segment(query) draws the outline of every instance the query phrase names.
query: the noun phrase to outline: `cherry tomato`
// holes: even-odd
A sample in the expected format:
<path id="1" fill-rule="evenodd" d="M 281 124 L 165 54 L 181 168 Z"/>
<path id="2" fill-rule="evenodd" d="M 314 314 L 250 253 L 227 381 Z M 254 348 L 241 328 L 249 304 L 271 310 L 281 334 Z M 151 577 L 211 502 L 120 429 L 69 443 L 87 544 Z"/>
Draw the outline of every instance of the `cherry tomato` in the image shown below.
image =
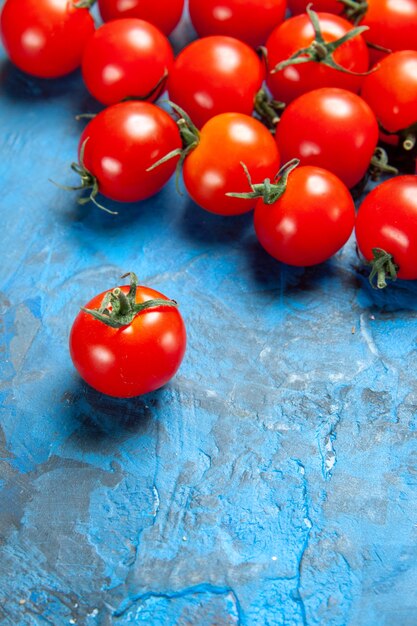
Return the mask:
<path id="1" fill-rule="evenodd" d="M 111 396 L 125 398 L 141 395 L 155 390 L 166 384 L 174 375 L 181 364 L 186 349 L 186 332 L 184 322 L 176 306 L 164 305 L 164 301 L 174 305 L 166 296 L 146 286 L 137 286 L 135 276 L 130 287 L 122 286 L 111 292 L 113 298 L 103 309 L 107 314 L 100 313 L 104 321 L 83 310 L 76 317 L 70 333 L 69 344 L 71 357 L 75 367 L 83 379 L 91 386 L 98 391 Z M 118 327 L 107 326 L 106 319 L 115 324 L 121 318 L 110 314 L 114 308 L 117 299 L 135 311 L 134 305 L 154 301 L 153 306 L 149 308 L 143 308 L 135 314 L 126 316 Z M 106 294 L 106 291 L 94 297 L 85 308 L 98 314 Z"/>
<path id="2" fill-rule="evenodd" d="M 309 266 L 323 262 L 336 253 L 347 241 L 353 230 L 355 217 L 354 203 L 348 190 L 338 177 L 326 170 L 312 166 L 300 166 L 289 173 L 285 190 L 279 198 L 271 204 L 267 204 L 263 199 L 259 199 L 255 207 L 254 220 L 256 234 L 260 243 L 270 255 L 282 262 L 296 266 Z"/>
<path id="3" fill-rule="evenodd" d="M 87 41 L 94 32 L 94 22 L 88 10 L 75 8 L 73 2 L 66 0 L 6 0 L 1 14 L 0 23 L 2 39 L 7 53 L 12 62 L 22 71 L 40 78 L 55 78 L 68 74 L 80 66 L 83 52 Z"/>
<path id="4" fill-rule="evenodd" d="M 240 113 L 223 113 L 211 119 L 202 127 L 197 147 L 189 153 L 184 162 L 183 169 L 184 184 L 191 197 L 201 207 L 210 212 L 225 215 L 233 215 L 247 212 L 254 207 L 256 200 L 242 199 L 227 197 L 225 193 L 238 190 L 251 191 L 240 162 L 245 163 L 254 182 L 261 183 L 265 178 L 274 176 L 279 167 L 280 158 L 276 144 L 270 132 L 256 119 Z"/>
<path id="5" fill-rule="evenodd" d="M 274 98 L 287 103 L 305 92 L 322 87 L 338 87 L 354 92 L 358 92 L 364 77 L 347 73 L 330 67 L 324 62 L 313 61 L 297 65 L 290 65 L 274 73 L 272 71 L 278 63 L 286 60 L 299 50 L 309 47 L 315 39 L 315 32 L 311 21 L 307 13 L 289 19 L 277 27 L 268 38 L 266 45 L 268 53 L 268 64 L 271 71 L 267 73 L 267 84 Z M 367 71 L 369 66 L 369 55 L 363 36 L 359 35 L 344 43 L 333 52 L 332 59 L 339 65 L 352 72 L 363 73 Z M 325 42 L 332 42 L 342 37 L 352 30 L 352 24 L 340 16 L 324 13 L 318 13 L 317 17 L 319 22 L 321 33 Z"/>
<path id="6" fill-rule="evenodd" d="M 269 34 L 275 26 L 284 20 L 286 7 L 286 0 L 189 0 L 189 10 L 192 23 L 200 37 L 211 35 L 225 35 L 234 37 L 254 47 L 264 44 Z"/>
<path id="7" fill-rule="evenodd" d="M 342 3 L 337 0 L 315 0 L 313 3 L 313 9 L 316 11 L 331 13 L 340 15 L 344 11 L 344 7 Z M 287 0 L 288 8 L 293 16 L 296 15 L 301 14 L 306 12 L 306 8 L 311 2 L 311 0 Z"/>
<path id="8" fill-rule="evenodd" d="M 184 0 L 160 0 L 156 2 L 152 0 L 98 0 L 99 11 L 104 22 L 122 18 L 138 18 L 149 22 L 155 26 L 167 36 L 173 31 L 181 18 L 184 6 Z"/>
<path id="9" fill-rule="evenodd" d="M 161 92 L 164 76 L 170 70 L 174 58 L 172 49 L 168 40 L 156 27 L 145 21 L 133 18 L 125 18 L 107 23 L 100 27 L 90 39 L 85 49 L 82 64 L 83 77 L 87 88 L 94 97 L 105 105 L 113 104 L 128 98 L 133 98 L 152 101 L 156 99 Z"/>
<path id="10" fill-rule="evenodd" d="M 246 44 L 232 37 L 218 36 L 211 36 L 194 41 L 182 50 L 176 59 L 168 79 L 167 87 L 170 99 L 184 109 L 198 128 L 214 115 L 231 111 L 252 114 L 255 96 L 262 84 L 264 76 L 263 65 L 254 51 Z"/>
<path id="11" fill-rule="evenodd" d="M 129 101 L 112 106 L 102 111 L 86 126 L 79 143 L 79 160 L 90 176 L 96 179 L 99 191 L 108 198 L 122 202 L 130 202 L 142 200 L 154 194 L 161 189 L 171 176 L 176 167 L 176 159 L 171 160 L 150 172 L 146 171 L 148 167 L 169 151 L 181 148 L 181 140 L 177 126 L 171 117 L 165 111 L 150 103 L 133 101 Z"/>
<path id="12" fill-rule="evenodd" d="M 386 180 L 370 191 L 360 206 L 358 211 L 355 228 L 358 246 L 361 252 L 369 262 L 374 258 L 373 250 L 384 251 L 392 256 L 392 262 L 397 265 L 397 274 L 398 278 L 409 280 L 417 280 L 417 175 L 403 175 Z"/>
<path id="13" fill-rule="evenodd" d="M 362 98 L 367 102 L 374 112 L 380 124 L 386 131 L 395 132 L 405 129 L 417 122 L 417 51 L 399 51 L 387 56 L 379 63 L 378 70 L 366 77 L 363 83 L 361 94 Z"/>
<path id="14" fill-rule="evenodd" d="M 314 165 L 327 169 L 335 174 L 350 188 L 360 181 L 365 174 L 377 144 L 378 136 L 378 126 L 375 116 L 365 101 L 357 95 L 345 90 L 334 88 L 322 88 L 304 94 L 289 104 L 283 113 L 277 128 L 276 138 L 283 162 L 299 157 L 302 165 Z"/>

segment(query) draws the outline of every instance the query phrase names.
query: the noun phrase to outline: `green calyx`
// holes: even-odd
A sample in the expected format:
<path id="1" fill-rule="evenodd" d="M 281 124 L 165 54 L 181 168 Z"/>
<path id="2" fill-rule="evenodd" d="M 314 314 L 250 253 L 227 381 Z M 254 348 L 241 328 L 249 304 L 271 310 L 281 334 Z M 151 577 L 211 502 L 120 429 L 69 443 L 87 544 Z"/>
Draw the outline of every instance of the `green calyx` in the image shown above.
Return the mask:
<path id="1" fill-rule="evenodd" d="M 398 175 L 399 173 L 398 169 L 393 166 L 389 164 L 388 156 L 385 150 L 381 146 L 377 146 L 375 150 L 368 169 L 369 175 L 372 181 L 378 181 L 382 174 Z"/>
<path id="2" fill-rule="evenodd" d="M 126 295 L 120 288 L 116 288 L 106 293 L 98 309 L 90 309 L 82 307 L 83 311 L 108 326 L 117 329 L 131 324 L 136 315 L 147 309 L 156 308 L 163 306 L 172 307 L 177 307 L 177 303 L 173 300 L 157 299 L 148 300 L 142 303 L 136 303 L 136 292 L 138 281 L 136 273 L 130 272 L 120 278 L 130 277 L 130 286 L 129 291 Z"/>
<path id="3" fill-rule="evenodd" d="M 356 24 L 363 18 L 366 13 L 368 9 L 368 4 L 367 0 L 338 0 L 344 7 L 343 16 L 349 20 Z"/>
<path id="4" fill-rule="evenodd" d="M 244 171 L 252 191 L 250 192 L 240 193 L 232 192 L 226 193 L 227 196 L 245 199 L 250 199 L 261 198 L 265 204 L 273 204 L 282 196 L 286 189 L 289 174 L 299 165 L 300 160 L 295 158 L 286 163 L 279 171 L 275 177 L 273 182 L 268 178 L 262 183 L 256 184 L 252 184 L 250 174 L 246 165 L 241 161 L 241 165 Z"/>
<path id="5" fill-rule="evenodd" d="M 374 71 L 374 69 L 367 72 L 361 73 L 351 71 L 337 63 L 333 58 L 333 54 L 340 46 L 369 29 L 367 26 L 355 27 L 340 38 L 331 42 L 326 42 L 323 37 L 320 26 L 318 15 L 311 8 L 312 4 L 308 4 L 306 11 L 311 21 L 314 31 L 314 40 L 308 47 L 300 49 L 287 59 L 277 64 L 270 72 L 273 74 L 284 69 L 289 66 L 303 64 L 311 62 L 321 63 L 331 68 L 341 72 L 356 76 L 365 76 Z"/>
<path id="6" fill-rule="evenodd" d="M 179 179 L 183 163 L 189 153 L 193 151 L 198 146 L 200 139 L 200 134 L 198 130 L 187 113 L 182 108 L 169 100 L 168 103 L 174 111 L 178 114 L 179 118 L 176 122 L 179 130 L 182 143 L 182 147 L 171 151 L 149 167 L 146 171 L 151 171 L 166 162 L 173 158 L 180 157 L 176 167 L 175 183 L 177 191 L 180 192 L 179 187 Z"/>
<path id="7" fill-rule="evenodd" d="M 369 282 L 374 289 L 384 289 L 387 285 L 387 280 L 396 281 L 399 267 L 394 261 L 393 256 L 380 248 L 372 248 L 373 258 L 370 262 L 372 268 L 369 277 Z M 375 277 L 376 279 L 376 285 L 375 282 Z"/>
<path id="8" fill-rule="evenodd" d="M 73 3 L 74 7 L 76 8 L 80 8 L 91 9 L 96 2 L 98 0 L 77 0 L 79 1 Z"/>
<path id="9" fill-rule="evenodd" d="M 404 150 L 408 152 L 412 151 L 415 147 L 417 143 L 417 122 L 415 122 L 406 128 L 391 132 L 386 130 L 380 123 L 379 127 L 383 134 L 394 136 L 393 135 L 398 136 L 402 146 Z"/>
<path id="10" fill-rule="evenodd" d="M 257 115 L 265 126 L 273 133 L 275 133 L 276 127 L 280 120 L 281 115 L 286 105 L 282 102 L 270 98 L 264 88 L 262 88 L 256 93 L 254 104 L 254 109 Z"/>
<path id="11" fill-rule="evenodd" d="M 104 211 L 113 215 L 117 215 L 117 212 L 112 211 L 97 202 L 96 197 L 99 192 L 99 187 L 97 178 L 84 166 L 84 159 L 85 147 L 89 138 L 87 137 L 81 146 L 79 162 L 73 162 L 71 165 L 71 169 L 81 177 L 81 184 L 77 186 L 65 186 L 52 181 L 51 182 L 61 189 L 68 191 L 90 190 L 89 195 L 79 198 L 77 202 L 81 205 L 85 205 L 90 201 L 94 203 L 99 208 Z"/>

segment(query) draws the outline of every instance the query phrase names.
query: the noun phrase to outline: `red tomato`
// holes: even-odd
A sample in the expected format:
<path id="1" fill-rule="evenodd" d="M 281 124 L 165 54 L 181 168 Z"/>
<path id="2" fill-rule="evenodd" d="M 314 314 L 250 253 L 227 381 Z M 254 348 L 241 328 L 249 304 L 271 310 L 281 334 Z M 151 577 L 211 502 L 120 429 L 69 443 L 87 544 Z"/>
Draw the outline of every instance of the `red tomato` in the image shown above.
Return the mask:
<path id="1" fill-rule="evenodd" d="M 115 297 L 120 292 L 126 296 L 123 301 L 128 301 L 128 306 L 153 301 L 154 305 L 134 314 L 131 321 L 116 328 L 109 326 L 83 310 L 77 315 L 70 333 L 69 344 L 72 361 L 82 378 L 91 386 L 98 391 L 111 396 L 125 398 L 141 395 L 155 390 L 166 384 L 174 375 L 181 364 L 186 349 L 186 332 L 183 320 L 176 306 L 163 305 L 165 301 L 173 304 L 166 296 L 148 287 L 136 285 L 135 276 L 130 287 L 122 286 L 111 292 Z M 85 307 L 90 310 L 100 310 L 106 291 L 93 298 Z M 108 312 L 112 311 L 112 304 L 105 307 Z"/>
<path id="2" fill-rule="evenodd" d="M 409 280 L 417 280 L 417 175 L 404 175 L 389 179 L 374 188 L 365 198 L 359 208 L 355 227 L 358 246 L 361 252 L 369 262 L 374 258 L 373 249 L 382 250 L 392 256 L 392 262 L 398 266 L 397 272 L 398 278 Z"/>
<path id="3" fill-rule="evenodd" d="M 158 87 L 171 67 L 174 59 L 172 49 L 168 40 L 156 27 L 145 21 L 133 18 L 126 18 L 109 22 L 100 27 L 90 39 L 85 49 L 82 64 L 82 71 L 85 84 L 92 95 L 103 104 L 107 105 L 116 103 L 128 98 L 133 98 L 154 101 L 162 91 Z"/>
<path id="4" fill-rule="evenodd" d="M 98 189 L 105 197 L 122 202 L 130 202 L 142 200 L 156 193 L 170 178 L 176 166 L 176 159 L 171 160 L 150 172 L 146 171 L 148 167 L 168 152 L 180 148 L 182 144 L 177 126 L 171 117 L 165 111 L 150 103 L 130 101 L 111 106 L 104 110 L 88 123 L 81 137 L 79 147 L 79 155 L 88 174 L 95 178 L 98 184 Z M 83 145 L 85 150 L 82 158 L 81 152 Z"/>
<path id="5" fill-rule="evenodd" d="M 316 61 L 295 65 L 290 65 L 275 73 L 271 73 L 277 64 L 288 59 L 299 50 L 309 47 L 315 39 L 314 28 L 308 15 L 304 14 L 289 19 L 275 29 L 267 40 L 266 46 L 268 53 L 268 64 L 271 71 L 267 75 L 267 84 L 274 98 L 287 103 L 305 92 L 322 87 L 338 87 L 354 92 L 358 92 L 364 77 L 346 73 L 328 66 L 323 62 Z M 369 66 L 369 55 L 364 38 L 360 35 L 344 43 L 333 52 L 332 57 L 337 64 L 352 72 L 363 73 L 367 71 Z M 352 24 L 339 16 L 320 12 L 317 16 L 324 42 L 332 42 L 342 37 L 352 29 Z"/>
<path id="6" fill-rule="evenodd" d="M 88 10 L 75 8 L 72 2 L 68 0 L 6 0 L 1 15 L 0 22 L 1 34 L 6 51 L 12 62 L 21 70 L 37 77 L 46 78 L 56 78 L 67 74 L 79 67 L 86 42 L 94 32 L 94 22 Z"/>
<path id="7" fill-rule="evenodd" d="M 277 128 L 276 138 L 283 162 L 299 157 L 302 165 L 314 165 L 327 169 L 337 175 L 348 187 L 352 187 L 360 181 L 365 174 L 377 144 L 378 136 L 378 126 L 375 116 L 365 101 L 355 94 L 345 90 L 334 88 L 322 88 L 304 94 L 289 104 L 283 113 Z"/>
<path id="8" fill-rule="evenodd" d="M 170 34 L 178 23 L 182 15 L 184 4 L 184 0 L 159 0 L 159 3 L 154 0 L 98 0 L 99 11 L 104 22 L 122 18 L 139 18 L 151 23 L 166 35 Z"/>
<path id="9" fill-rule="evenodd" d="M 312 7 L 315 11 L 326 12 L 340 15 L 344 10 L 343 4 L 337 0 L 315 0 Z M 288 8 L 292 15 L 297 15 L 306 12 L 306 8 L 311 2 L 311 0 L 287 0 Z"/>
<path id="10" fill-rule="evenodd" d="M 286 0 L 189 0 L 189 10 L 192 23 L 200 37 L 211 35 L 228 35 L 241 40 L 254 47 L 264 44 L 269 34 L 275 26 L 284 20 L 286 7 Z"/>
<path id="11" fill-rule="evenodd" d="M 274 176 L 279 167 L 280 158 L 276 144 L 270 132 L 256 119 L 240 113 L 225 113 L 212 118 L 202 128 L 197 147 L 189 153 L 184 162 L 183 169 L 184 184 L 191 197 L 201 207 L 210 212 L 225 215 L 234 215 L 247 212 L 254 207 L 256 200 L 232 198 L 225 196 L 227 192 L 238 190 L 251 191 L 240 162 L 245 163 L 254 182 L 261 183 L 265 178 Z"/>
<path id="12" fill-rule="evenodd" d="M 308 266 L 320 263 L 331 257 L 345 244 L 353 230 L 355 217 L 354 203 L 346 186 L 332 172 L 311 165 L 297 168 L 290 172 L 284 193 L 274 202 L 268 205 L 263 199 L 259 199 L 255 207 L 254 224 L 258 240 L 268 253 L 279 261 L 296 266 Z"/>
<path id="13" fill-rule="evenodd" d="M 231 37 L 219 36 L 211 36 L 194 41 L 180 52 L 169 75 L 167 86 L 170 99 L 184 109 L 198 128 L 215 115 L 231 111 L 252 114 L 255 96 L 262 84 L 264 76 L 263 65 L 254 51 L 246 44 Z"/>
<path id="14" fill-rule="evenodd" d="M 378 70 L 367 76 L 364 80 L 361 92 L 362 98 L 367 102 L 374 112 L 380 124 L 386 131 L 395 132 L 405 129 L 417 122 L 417 51 L 399 51 L 387 56 L 379 63 Z"/>

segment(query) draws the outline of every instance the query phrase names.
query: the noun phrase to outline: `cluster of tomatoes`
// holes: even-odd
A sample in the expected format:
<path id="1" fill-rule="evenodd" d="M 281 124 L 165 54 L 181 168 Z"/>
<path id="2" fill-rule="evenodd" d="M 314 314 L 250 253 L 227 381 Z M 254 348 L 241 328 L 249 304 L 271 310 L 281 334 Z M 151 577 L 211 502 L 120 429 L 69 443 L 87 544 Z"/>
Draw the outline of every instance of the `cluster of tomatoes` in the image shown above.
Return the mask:
<path id="1" fill-rule="evenodd" d="M 81 135 L 77 162 L 71 166 L 81 179 L 78 188 L 87 192 L 80 202 L 97 201 L 97 194 L 119 202 L 136 202 L 156 194 L 175 172 L 181 172 L 187 192 L 202 209 L 230 216 L 254 210 L 254 227 L 260 243 L 276 260 L 303 267 L 325 261 L 343 247 L 355 228 L 359 250 L 372 265 L 371 278 L 381 288 L 388 278 L 417 279 L 417 175 L 394 175 L 367 194 L 356 215 L 351 190 L 368 178 L 370 169 L 393 172 L 377 142 L 391 146 L 392 151 L 415 158 L 417 123 L 417 0 L 316 0 L 313 7 L 305 0 L 188 0 L 188 10 L 198 38 L 174 56 L 168 37 L 184 13 L 184 0 L 97 0 L 104 24 L 96 28 L 89 10 L 96 0 L 6 0 L 1 16 L 2 39 L 11 60 L 23 71 L 42 78 L 59 77 L 81 66 L 85 87 L 105 108 L 89 122 Z M 149 307 L 177 324 L 178 343 L 159 341 L 167 356 L 157 353 L 155 378 L 144 385 L 134 385 L 135 371 L 123 373 L 124 382 L 103 390 L 112 395 L 136 395 L 163 385 L 178 367 L 185 349 L 185 331 L 175 303 L 156 293 L 142 294 L 132 273 L 130 287 L 118 288 L 95 299 L 77 319 L 72 333 L 88 333 L 83 327 L 100 324 L 120 340 L 120 330 L 146 318 Z M 121 378 L 112 369 L 116 358 L 110 354 L 92 355 L 87 349 L 79 356 L 72 347 L 74 363 L 87 381 L 100 390 L 96 361 L 117 380 Z M 167 91 L 172 113 L 154 103 Z M 157 366 L 168 361 L 165 378 Z"/>

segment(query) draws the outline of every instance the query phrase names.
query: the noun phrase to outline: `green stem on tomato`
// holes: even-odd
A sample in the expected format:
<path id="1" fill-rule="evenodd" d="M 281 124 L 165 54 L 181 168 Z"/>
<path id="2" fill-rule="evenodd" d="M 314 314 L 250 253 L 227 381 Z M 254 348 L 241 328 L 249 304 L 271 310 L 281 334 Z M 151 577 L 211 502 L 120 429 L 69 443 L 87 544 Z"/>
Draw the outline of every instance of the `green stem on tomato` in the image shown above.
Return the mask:
<path id="1" fill-rule="evenodd" d="M 294 158 L 282 166 L 274 179 L 273 184 L 269 178 L 265 179 L 263 183 L 252 184 L 250 174 L 246 165 L 242 161 L 241 164 L 242 168 L 243 168 L 249 184 L 252 190 L 251 192 L 230 192 L 226 193 L 226 196 L 244 199 L 250 199 L 261 198 L 265 204 L 273 204 L 282 196 L 286 189 L 289 173 L 299 165 L 300 161 L 299 159 Z"/>
<path id="2" fill-rule="evenodd" d="M 384 289 L 387 285 L 387 280 L 396 281 L 399 268 L 399 266 L 395 263 L 392 255 L 381 248 L 372 248 L 373 258 L 370 262 L 372 268 L 369 277 L 369 282 L 374 289 Z M 376 277 L 376 285 L 374 280 Z"/>

